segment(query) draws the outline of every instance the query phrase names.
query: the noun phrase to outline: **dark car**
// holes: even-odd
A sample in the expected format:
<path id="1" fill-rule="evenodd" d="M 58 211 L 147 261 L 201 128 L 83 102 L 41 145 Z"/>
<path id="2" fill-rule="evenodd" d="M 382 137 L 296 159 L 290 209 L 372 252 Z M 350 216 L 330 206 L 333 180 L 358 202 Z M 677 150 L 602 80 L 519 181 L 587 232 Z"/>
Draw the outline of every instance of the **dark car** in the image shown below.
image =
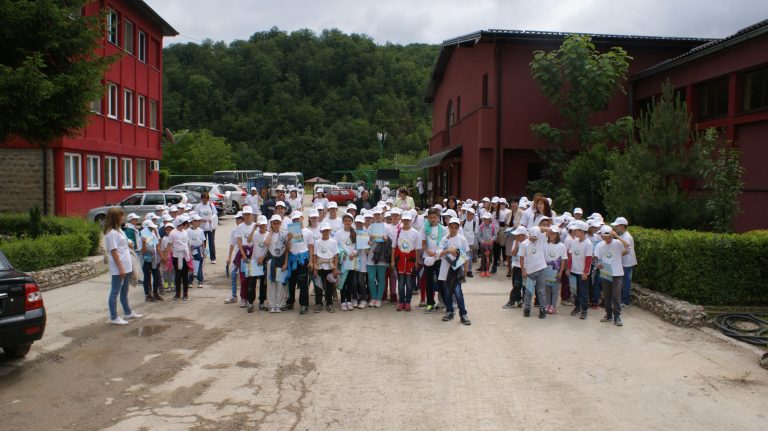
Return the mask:
<path id="1" fill-rule="evenodd" d="M 42 338 L 46 324 L 46 315 L 42 295 L 36 283 L 29 275 L 15 270 L 2 252 L 0 252 L 0 344 L 6 356 L 13 358 L 20 358 L 25 356 L 30 350 L 32 343 Z"/>

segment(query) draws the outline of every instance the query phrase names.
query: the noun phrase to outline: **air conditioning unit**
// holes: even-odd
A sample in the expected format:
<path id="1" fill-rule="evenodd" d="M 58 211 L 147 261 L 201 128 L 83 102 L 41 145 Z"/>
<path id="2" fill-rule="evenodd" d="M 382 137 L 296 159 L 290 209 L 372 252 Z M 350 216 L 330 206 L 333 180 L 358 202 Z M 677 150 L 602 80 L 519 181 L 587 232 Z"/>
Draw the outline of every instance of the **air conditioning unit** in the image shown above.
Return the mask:
<path id="1" fill-rule="evenodd" d="M 160 167 L 159 160 L 151 160 L 150 163 L 150 171 L 159 171 L 160 169 Z"/>

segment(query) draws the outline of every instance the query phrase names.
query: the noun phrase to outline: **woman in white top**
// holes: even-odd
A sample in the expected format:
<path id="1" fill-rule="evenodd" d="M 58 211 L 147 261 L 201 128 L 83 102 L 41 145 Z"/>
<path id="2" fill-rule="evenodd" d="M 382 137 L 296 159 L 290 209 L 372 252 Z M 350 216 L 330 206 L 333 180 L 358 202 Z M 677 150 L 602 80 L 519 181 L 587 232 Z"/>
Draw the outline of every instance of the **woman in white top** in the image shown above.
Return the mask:
<path id="1" fill-rule="evenodd" d="M 194 210 L 201 218 L 201 228 L 205 235 L 205 242 L 208 248 L 210 259 L 212 264 L 216 264 L 215 233 L 218 226 L 218 222 L 217 211 L 211 202 L 209 202 L 209 192 L 205 192 L 201 194 L 201 200 L 202 202 L 197 205 Z"/>
<path id="2" fill-rule="evenodd" d="M 108 254 L 111 279 L 111 289 L 108 301 L 108 305 L 110 316 L 110 323 L 118 325 L 126 325 L 128 320 L 141 318 L 141 315 L 132 311 L 128 301 L 128 294 L 130 274 L 133 270 L 128 240 L 121 228 L 123 213 L 122 209 L 118 207 L 112 207 L 108 212 L 104 225 L 105 245 Z M 125 315 L 125 319 L 118 317 L 116 304 L 118 295 Z"/>
<path id="3" fill-rule="evenodd" d="M 340 262 L 341 270 L 347 272 L 347 276 L 340 292 L 340 306 L 342 311 L 352 311 L 354 308 L 352 304 L 352 292 L 356 292 L 358 275 L 356 274 L 357 264 L 356 235 L 353 226 L 353 215 L 346 213 L 342 216 L 343 228 L 334 234 L 334 238 L 338 244 L 340 254 Z"/>
<path id="4" fill-rule="evenodd" d="M 173 224 L 175 228 L 168 236 L 170 245 L 169 249 L 175 274 L 175 280 L 174 284 L 176 293 L 173 299 L 178 301 L 181 297 L 183 286 L 183 302 L 188 301 L 189 276 L 188 275 L 188 262 L 191 258 L 191 250 L 189 244 L 189 239 L 186 230 L 188 226 L 188 221 L 187 216 L 183 215 L 175 218 Z"/>

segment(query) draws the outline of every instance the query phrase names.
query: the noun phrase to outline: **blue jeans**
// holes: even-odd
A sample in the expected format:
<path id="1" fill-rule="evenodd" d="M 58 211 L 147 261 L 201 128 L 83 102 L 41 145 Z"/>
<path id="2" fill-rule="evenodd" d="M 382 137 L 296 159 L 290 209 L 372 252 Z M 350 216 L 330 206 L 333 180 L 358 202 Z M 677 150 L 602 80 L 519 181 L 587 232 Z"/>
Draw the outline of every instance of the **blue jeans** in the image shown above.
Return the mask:
<path id="1" fill-rule="evenodd" d="M 600 275 L 600 270 L 595 268 L 592 272 L 592 274 L 590 278 L 591 286 L 590 290 L 591 294 L 591 304 L 599 304 L 601 296 L 602 290 L 602 285 Z"/>
<path id="2" fill-rule="evenodd" d="M 212 261 L 216 261 L 215 234 L 215 230 L 210 231 L 204 231 L 205 235 L 210 259 Z"/>
<path id="3" fill-rule="evenodd" d="M 410 304 L 415 284 L 415 274 L 398 274 L 398 289 L 399 303 L 404 304 Z"/>
<path id="4" fill-rule="evenodd" d="M 573 274 L 576 280 L 576 302 L 575 307 L 580 310 L 586 312 L 589 307 L 589 291 L 588 280 L 583 280 L 581 275 Z"/>
<path id="5" fill-rule="evenodd" d="M 467 314 L 462 288 L 462 284 L 458 283 L 455 288 L 454 294 L 452 296 L 450 293 L 450 289 L 446 286 L 444 289 L 444 300 L 446 308 L 446 313 L 454 313 L 454 296 L 459 310 L 459 316 L 466 316 Z"/>
<path id="6" fill-rule="evenodd" d="M 232 264 L 231 273 L 230 272 L 231 280 L 231 286 L 232 298 L 238 298 L 237 291 L 237 284 L 239 277 L 239 270 L 238 265 Z"/>
<path id="7" fill-rule="evenodd" d="M 153 267 L 151 262 L 144 262 L 142 269 L 143 269 L 143 285 L 145 296 L 159 295 L 159 290 L 162 282 L 160 278 L 160 271 L 159 267 Z"/>
<path id="8" fill-rule="evenodd" d="M 130 275 L 128 273 L 121 279 L 119 275 L 111 275 L 111 291 L 108 300 L 108 304 L 110 316 L 110 319 L 115 320 L 118 316 L 116 303 L 119 294 L 121 304 L 125 315 L 129 315 L 132 313 L 128 301 L 128 294 Z"/>
<path id="9" fill-rule="evenodd" d="M 631 284 L 633 271 L 633 267 L 623 267 L 624 273 L 622 282 L 621 303 L 626 305 L 630 304 L 631 298 Z"/>

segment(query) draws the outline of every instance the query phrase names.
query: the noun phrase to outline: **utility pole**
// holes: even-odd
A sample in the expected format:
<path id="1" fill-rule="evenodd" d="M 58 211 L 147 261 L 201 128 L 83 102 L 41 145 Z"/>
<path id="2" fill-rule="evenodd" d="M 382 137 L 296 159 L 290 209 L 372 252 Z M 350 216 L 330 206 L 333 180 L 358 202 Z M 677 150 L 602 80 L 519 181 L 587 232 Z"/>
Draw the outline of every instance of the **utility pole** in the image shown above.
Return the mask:
<path id="1" fill-rule="evenodd" d="M 386 132 L 377 132 L 377 138 L 379 142 L 380 146 L 380 159 L 383 159 L 383 147 L 387 134 Z"/>

